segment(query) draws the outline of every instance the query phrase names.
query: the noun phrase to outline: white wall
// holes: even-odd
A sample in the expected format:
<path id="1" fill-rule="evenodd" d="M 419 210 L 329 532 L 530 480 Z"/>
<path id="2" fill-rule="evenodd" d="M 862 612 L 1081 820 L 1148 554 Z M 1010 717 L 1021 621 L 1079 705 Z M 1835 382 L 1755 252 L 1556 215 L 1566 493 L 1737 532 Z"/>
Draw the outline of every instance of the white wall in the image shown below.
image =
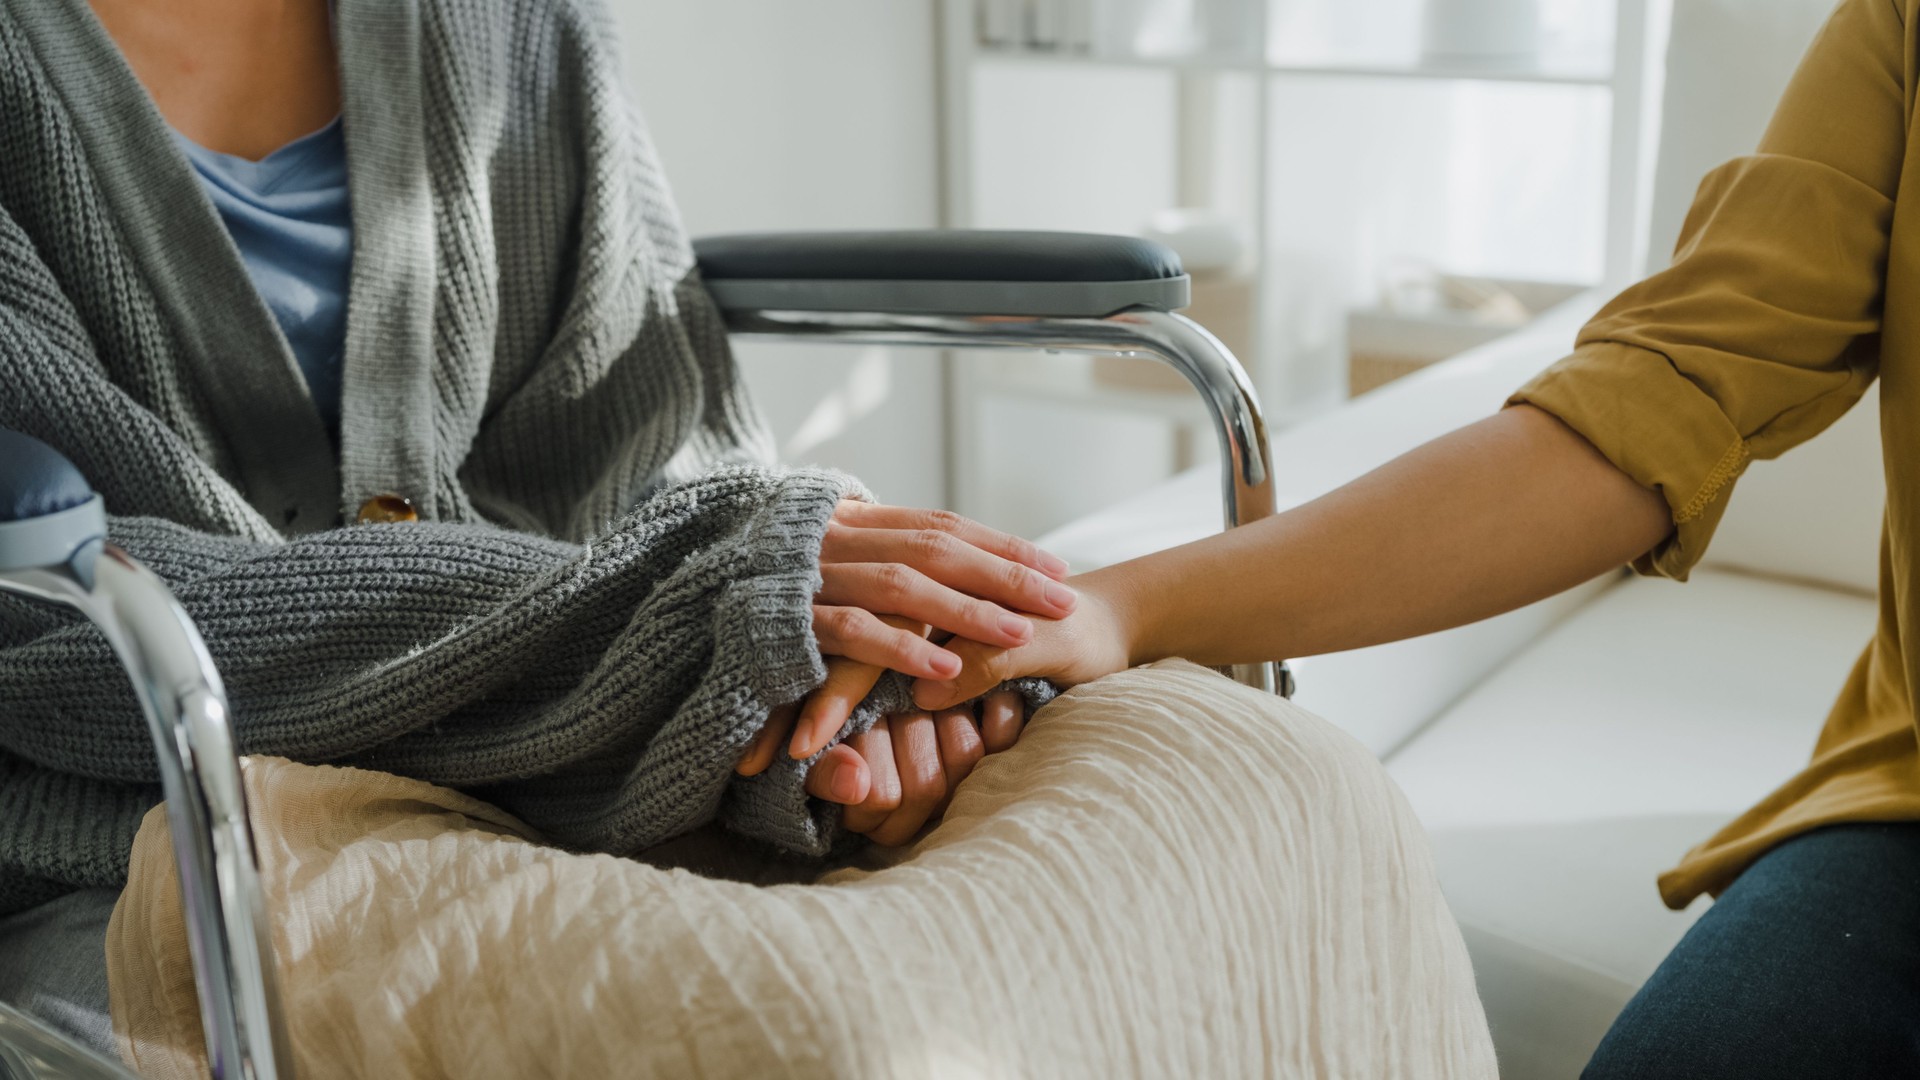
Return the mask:
<path id="1" fill-rule="evenodd" d="M 1136 233 L 1153 213 L 1177 204 L 1175 77 L 1165 71 L 1128 67 L 1067 67 L 986 61 L 975 72 L 972 103 L 971 225 L 984 228 Z M 1010 532 L 1034 536 L 1128 497 L 1173 474 L 1173 428 L 1158 419 L 1026 394 L 977 392 L 957 452 L 969 456 L 955 508 Z M 1087 357 L 1055 354 L 961 354 L 971 373 L 991 366 L 1085 372 Z"/>
<path id="2" fill-rule="evenodd" d="M 607 0 L 624 38 L 628 80 L 654 137 L 689 229 L 695 235 L 744 230 L 811 228 L 927 228 L 940 220 L 935 0 Z M 741 347 L 741 363 L 789 461 L 829 464 L 859 475 L 887 502 L 935 506 L 944 502 L 943 415 L 938 364 L 929 353 L 760 344 Z"/>

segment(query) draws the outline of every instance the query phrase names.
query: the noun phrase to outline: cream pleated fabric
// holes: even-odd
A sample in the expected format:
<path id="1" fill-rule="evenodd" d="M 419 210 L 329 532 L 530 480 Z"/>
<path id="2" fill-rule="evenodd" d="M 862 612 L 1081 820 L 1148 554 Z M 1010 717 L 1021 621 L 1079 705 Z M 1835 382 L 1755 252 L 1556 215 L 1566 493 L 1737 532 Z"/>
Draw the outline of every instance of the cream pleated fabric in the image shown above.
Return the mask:
<path id="1" fill-rule="evenodd" d="M 1191 665 L 1170 662 L 1080 686 L 1037 715 L 1017 748 L 982 762 L 940 823 L 913 847 L 867 867 L 837 869 L 812 884 L 756 885 L 539 846 L 502 812 L 445 789 L 373 773 L 251 758 L 245 767 L 295 1055 L 302 1076 L 513 1078 L 548 1076 L 761 1077 L 1494 1077 L 1493 1053 L 1462 939 L 1440 895 L 1424 835 L 1402 797 L 1367 750 L 1320 718 Z M 165 819 L 157 809 L 145 821 L 107 941 L 114 1020 L 128 1062 L 153 1079 L 206 1075 Z"/>

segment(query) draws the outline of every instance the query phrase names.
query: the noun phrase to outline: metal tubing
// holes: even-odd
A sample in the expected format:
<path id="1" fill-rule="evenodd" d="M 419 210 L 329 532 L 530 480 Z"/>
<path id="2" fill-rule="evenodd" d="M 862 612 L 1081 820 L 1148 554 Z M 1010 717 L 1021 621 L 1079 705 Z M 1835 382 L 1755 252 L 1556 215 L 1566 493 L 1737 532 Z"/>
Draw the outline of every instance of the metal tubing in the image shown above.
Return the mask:
<path id="1" fill-rule="evenodd" d="M 925 315 L 754 310 L 728 310 L 725 317 L 735 335 L 785 339 L 962 349 L 995 348 L 1147 356 L 1166 362 L 1185 376 L 1207 405 L 1221 449 L 1223 508 L 1227 529 L 1271 515 L 1275 508 L 1271 451 L 1257 396 L 1242 366 L 1214 335 L 1183 315 L 1137 307 L 1103 318 L 1071 318 Z M 1235 665 L 1231 674 L 1244 684 L 1292 696 L 1292 675 L 1283 662 Z"/>
<path id="2" fill-rule="evenodd" d="M 178 871 L 209 1062 L 215 1080 L 278 1080 L 292 1075 L 256 859 L 223 685 L 201 638 L 164 583 L 117 548 L 107 544 L 94 567 L 91 589 L 66 567 L 0 574 L 0 590 L 77 608 L 99 627 L 130 677 L 145 714 L 156 752 Z"/>
<path id="3" fill-rule="evenodd" d="M 0 1076 L 12 1080 L 140 1080 L 137 1076 L 119 1064 L 81 1045 L 37 1019 L 0 1002 Z"/>

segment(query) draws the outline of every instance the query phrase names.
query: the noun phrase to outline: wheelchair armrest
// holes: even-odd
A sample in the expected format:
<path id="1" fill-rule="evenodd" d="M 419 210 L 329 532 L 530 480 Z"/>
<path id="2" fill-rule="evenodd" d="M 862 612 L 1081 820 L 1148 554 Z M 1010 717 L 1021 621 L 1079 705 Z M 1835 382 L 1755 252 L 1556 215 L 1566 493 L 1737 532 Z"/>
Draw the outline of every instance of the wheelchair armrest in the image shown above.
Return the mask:
<path id="1" fill-rule="evenodd" d="M 723 309 L 942 315 L 986 315 L 1064 318 L 1102 318 L 1130 308 L 1176 311 L 1189 303 L 1190 283 L 1177 255 L 1163 245 L 1135 237 L 1076 233 L 970 230 L 923 230 L 875 232 L 788 232 L 718 236 L 695 241 L 694 248 L 707 286 Z"/>
<path id="2" fill-rule="evenodd" d="M 39 441 L 5 429 L 0 429 L 0 523 L 15 522 L 70 510 L 90 500 L 94 494 L 80 471 L 59 454 Z"/>
<path id="3" fill-rule="evenodd" d="M 0 428 L 0 572 L 65 566 L 82 579 L 87 578 L 107 531 L 103 505 L 78 469 L 43 442 Z"/>

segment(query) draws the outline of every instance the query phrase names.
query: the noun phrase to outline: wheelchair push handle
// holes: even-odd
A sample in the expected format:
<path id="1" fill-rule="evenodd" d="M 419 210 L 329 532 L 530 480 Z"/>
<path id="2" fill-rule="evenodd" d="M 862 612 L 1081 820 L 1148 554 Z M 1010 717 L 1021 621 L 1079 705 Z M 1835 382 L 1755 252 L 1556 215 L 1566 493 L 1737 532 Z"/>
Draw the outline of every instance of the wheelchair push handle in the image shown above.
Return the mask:
<path id="1" fill-rule="evenodd" d="M 215 1077 L 272 1080 L 291 1075 L 255 854 L 225 691 L 203 640 L 164 582 L 108 542 L 104 503 L 73 464 L 43 441 L 0 428 L 0 591 L 77 609 L 100 630 L 132 682 L 154 745 L 180 882 L 209 1061 Z M 96 1075 L 125 1075 L 109 1066 Z"/>

